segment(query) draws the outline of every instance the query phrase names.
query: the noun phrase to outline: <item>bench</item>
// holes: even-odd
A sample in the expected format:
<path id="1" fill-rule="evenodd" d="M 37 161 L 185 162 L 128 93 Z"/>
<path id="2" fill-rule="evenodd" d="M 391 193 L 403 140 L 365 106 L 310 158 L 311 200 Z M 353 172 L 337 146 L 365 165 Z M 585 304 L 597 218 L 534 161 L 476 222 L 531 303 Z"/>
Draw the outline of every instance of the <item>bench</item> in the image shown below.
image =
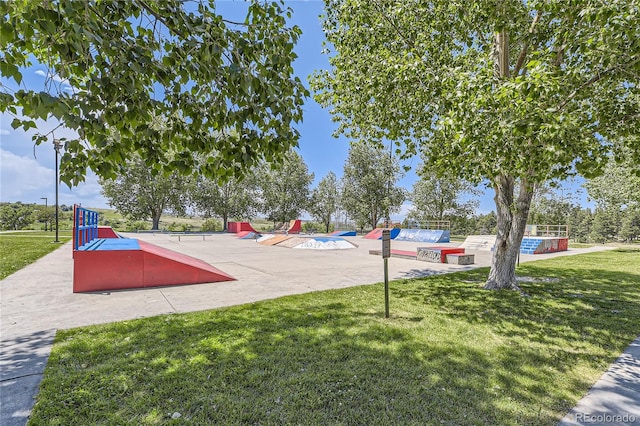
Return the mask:
<path id="1" fill-rule="evenodd" d="M 416 258 L 416 252 L 401 250 L 390 249 L 390 253 L 391 257 L 395 257 L 399 258 L 415 260 Z M 369 254 L 372 255 L 382 256 L 382 250 L 369 250 Z"/>

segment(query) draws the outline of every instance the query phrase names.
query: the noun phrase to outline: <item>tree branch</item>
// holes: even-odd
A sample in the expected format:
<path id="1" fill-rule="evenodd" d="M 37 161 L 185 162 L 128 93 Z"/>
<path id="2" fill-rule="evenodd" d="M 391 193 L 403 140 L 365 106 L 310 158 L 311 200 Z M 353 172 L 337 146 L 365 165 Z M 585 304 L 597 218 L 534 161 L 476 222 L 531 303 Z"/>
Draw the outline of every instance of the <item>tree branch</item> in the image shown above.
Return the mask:
<path id="1" fill-rule="evenodd" d="M 516 76 L 518 75 L 525 61 L 528 50 L 529 44 L 527 40 L 525 43 L 519 56 L 512 75 Z M 539 12 L 537 12 L 533 20 L 529 29 L 529 36 L 533 33 L 538 22 L 539 22 L 540 16 Z"/>
<path id="2" fill-rule="evenodd" d="M 174 33 L 184 40 L 188 40 L 188 35 L 176 28 L 171 27 L 165 19 L 165 18 L 152 8 L 143 0 L 137 0 L 142 9 L 143 9 L 149 13 L 153 16 L 165 26 L 169 31 Z"/>
<path id="3" fill-rule="evenodd" d="M 582 84 L 570 93 L 567 97 L 563 102 L 558 105 L 558 110 L 562 110 L 566 105 L 576 97 L 581 90 L 595 83 L 600 80 L 607 75 L 621 68 L 627 68 L 628 66 L 632 66 L 640 62 L 640 58 L 635 60 L 621 66 L 615 66 L 607 69 L 597 74 Z"/>

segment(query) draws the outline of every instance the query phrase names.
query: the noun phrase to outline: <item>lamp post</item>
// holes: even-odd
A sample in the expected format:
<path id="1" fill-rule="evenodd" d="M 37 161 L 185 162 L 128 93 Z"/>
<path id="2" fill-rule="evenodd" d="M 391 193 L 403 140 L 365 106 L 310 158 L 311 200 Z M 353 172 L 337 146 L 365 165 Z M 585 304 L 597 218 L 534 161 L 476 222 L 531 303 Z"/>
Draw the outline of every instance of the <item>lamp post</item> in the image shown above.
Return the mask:
<path id="1" fill-rule="evenodd" d="M 59 243 L 59 184 L 58 161 L 59 153 L 61 146 L 60 140 L 55 139 L 53 140 L 55 155 L 55 177 L 56 181 L 55 188 L 55 220 L 56 228 L 55 241 L 53 242 Z"/>
<path id="2" fill-rule="evenodd" d="M 48 201 L 47 197 L 41 197 L 40 199 L 46 200 L 45 201 L 45 214 L 49 213 L 48 212 Z M 45 233 L 47 230 L 48 216 L 45 216 Z"/>

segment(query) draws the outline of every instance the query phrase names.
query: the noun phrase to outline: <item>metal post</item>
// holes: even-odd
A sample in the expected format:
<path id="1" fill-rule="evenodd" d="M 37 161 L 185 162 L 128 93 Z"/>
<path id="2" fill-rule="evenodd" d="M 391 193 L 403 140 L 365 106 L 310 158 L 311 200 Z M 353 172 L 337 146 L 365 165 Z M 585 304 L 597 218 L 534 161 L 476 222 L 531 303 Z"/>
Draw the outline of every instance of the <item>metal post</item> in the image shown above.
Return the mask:
<path id="1" fill-rule="evenodd" d="M 390 315 L 389 310 L 389 289 L 388 268 L 388 258 L 384 258 L 384 276 L 385 298 L 385 318 L 389 318 Z"/>
<path id="2" fill-rule="evenodd" d="M 384 229 L 382 235 L 382 255 L 384 263 L 384 279 L 385 301 L 385 318 L 389 318 L 389 290 L 388 267 L 388 259 L 391 253 L 390 244 L 390 230 Z"/>
<path id="3" fill-rule="evenodd" d="M 47 197 L 41 197 L 40 199 L 46 200 L 45 201 L 45 214 L 48 213 L 48 201 Z M 48 222 L 48 218 L 46 219 L 45 220 L 45 233 L 48 230 L 47 227 Z"/>
<path id="4" fill-rule="evenodd" d="M 57 139 L 53 139 L 55 154 L 55 180 L 56 178 L 55 185 L 55 220 L 56 228 L 55 241 L 53 242 L 59 243 L 59 182 L 58 163 L 59 151 L 61 147 L 61 142 Z"/>

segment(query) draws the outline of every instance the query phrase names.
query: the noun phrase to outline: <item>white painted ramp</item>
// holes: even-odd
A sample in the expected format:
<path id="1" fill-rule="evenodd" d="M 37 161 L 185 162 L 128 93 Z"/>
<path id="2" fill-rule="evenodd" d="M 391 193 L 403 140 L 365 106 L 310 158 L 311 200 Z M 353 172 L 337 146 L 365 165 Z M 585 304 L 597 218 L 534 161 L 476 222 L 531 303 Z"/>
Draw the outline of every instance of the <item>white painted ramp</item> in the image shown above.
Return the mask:
<path id="1" fill-rule="evenodd" d="M 473 236 L 468 236 L 465 240 L 459 247 L 464 248 L 469 250 L 492 251 L 495 245 L 496 235 L 471 235 Z"/>

